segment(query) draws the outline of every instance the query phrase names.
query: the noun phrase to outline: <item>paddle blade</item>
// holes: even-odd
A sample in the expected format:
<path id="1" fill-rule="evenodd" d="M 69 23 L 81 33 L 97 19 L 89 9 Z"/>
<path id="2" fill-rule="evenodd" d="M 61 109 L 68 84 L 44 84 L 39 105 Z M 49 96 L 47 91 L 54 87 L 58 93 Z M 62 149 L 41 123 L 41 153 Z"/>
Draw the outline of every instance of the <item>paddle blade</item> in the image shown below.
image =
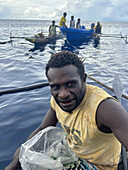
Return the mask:
<path id="1" fill-rule="evenodd" d="M 116 96 L 119 102 L 121 103 L 121 99 L 123 90 L 123 86 L 120 79 L 119 75 L 115 74 L 115 77 L 113 83 L 113 88 Z"/>

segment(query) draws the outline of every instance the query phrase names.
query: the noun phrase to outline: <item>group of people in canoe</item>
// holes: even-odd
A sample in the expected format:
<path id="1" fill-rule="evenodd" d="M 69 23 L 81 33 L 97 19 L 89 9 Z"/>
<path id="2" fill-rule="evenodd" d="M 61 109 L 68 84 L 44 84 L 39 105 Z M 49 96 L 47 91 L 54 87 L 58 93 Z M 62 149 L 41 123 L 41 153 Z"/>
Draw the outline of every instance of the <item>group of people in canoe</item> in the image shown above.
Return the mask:
<path id="1" fill-rule="evenodd" d="M 49 36 L 55 36 L 56 34 L 56 28 L 59 27 L 65 26 L 67 29 L 68 27 L 66 24 L 66 19 L 67 13 L 65 12 L 64 11 L 63 15 L 60 20 L 59 25 L 57 25 L 55 24 L 55 20 L 53 20 L 51 25 L 49 27 Z M 69 28 L 80 29 L 85 29 L 85 26 L 83 25 L 81 25 L 81 19 L 79 18 L 77 19 L 77 23 L 75 24 L 74 16 L 72 14 L 70 21 L 70 23 Z M 101 32 L 102 25 L 101 25 L 99 21 L 98 20 L 96 27 L 94 22 L 93 24 L 92 22 L 91 27 L 91 29 L 94 29 L 94 33 L 96 33 L 100 34 Z M 37 34 L 36 33 L 35 37 L 39 37 L 43 38 L 44 36 L 44 34 L 42 32 Z"/>
<path id="2" fill-rule="evenodd" d="M 70 21 L 70 27 L 69 25 L 70 28 L 79 29 L 85 29 L 85 26 L 83 25 L 81 25 L 81 20 L 82 19 L 78 18 L 76 24 L 75 23 L 74 17 L 72 14 Z M 96 27 L 94 22 L 93 24 L 92 22 L 91 27 L 91 29 L 94 29 L 95 33 L 101 33 L 101 30 L 102 26 L 98 20 Z M 68 13 L 64 12 L 62 17 L 59 23 L 60 28 L 61 27 L 63 26 L 67 27 L 66 22 L 66 18 L 67 14 Z"/>

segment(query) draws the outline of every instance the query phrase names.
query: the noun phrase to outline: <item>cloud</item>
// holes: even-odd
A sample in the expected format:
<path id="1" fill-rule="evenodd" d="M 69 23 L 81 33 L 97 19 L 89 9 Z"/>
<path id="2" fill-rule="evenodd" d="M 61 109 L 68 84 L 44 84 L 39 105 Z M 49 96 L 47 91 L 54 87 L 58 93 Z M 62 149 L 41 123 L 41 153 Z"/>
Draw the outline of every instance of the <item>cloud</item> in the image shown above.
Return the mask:
<path id="1" fill-rule="evenodd" d="M 27 8 L 24 12 L 24 16 L 29 16 L 27 17 L 31 16 L 29 17 L 34 16 L 41 12 L 41 9 L 37 8 L 34 8 L 31 7 Z"/>
<path id="2" fill-rule="evenodd" d="M 128 9 L 128 0 L 127 2 L 125 1 L 114 0 L 114 3 L 113 0 L 109 6 L 106 6 L 103 17 L 104 21 L 106 18 L 110 20 L 126 21 L 128 20 L 128 11 L 127 13 Z"/>
<path id="3" fill-rule="evenodd" d="M 0 18 L 7 19 L 5 18 L 10 18 L 11 14 L 11 9 L 9 7 L 5 6 L 4 5 L 1 9 L 0 7 Z M 6 14 L 6 15 L 5 16 L 5 14 Z"/>
<path id="4" fill-rule="evenodd" d="M 56 12 L 55 12 L 48 14 L 40 13 L 38 16 L 38 18 L 51 18 L 49 19 L 56 17 Z"/>
<path id="5" fill-rule="evenodd" d="M 43 0 L 21 0 L 23 1 L 15 0 L 1 0 L 0 5 L 0 18 L 14 18 L 19 19 L 17 18 L 28 19 L 52 19 L 59 20 L 63 14 L 63 12 L 67 12 L 68 13 L 67 18 L 69 20 L 72 14 L 76 18 L 74 19 L 81 18 L 81 20 L 88 20 L 92 21 L 103 20 L 127 21 L 128 19 L 128 1 L 126 0 L 121 0 L 123 1 L 117 0 L 68 0 L 64 1 L 56 0 L 47 0 L 49 1 Z"/>

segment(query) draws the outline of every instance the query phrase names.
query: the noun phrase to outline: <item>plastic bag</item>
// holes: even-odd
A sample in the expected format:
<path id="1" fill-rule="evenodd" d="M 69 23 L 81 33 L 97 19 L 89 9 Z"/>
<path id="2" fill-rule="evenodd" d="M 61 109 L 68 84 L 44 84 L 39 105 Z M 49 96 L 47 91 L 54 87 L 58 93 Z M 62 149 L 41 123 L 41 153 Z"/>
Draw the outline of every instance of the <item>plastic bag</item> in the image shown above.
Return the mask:
<path id="1" fill-rule="evenodd" d="M 66 134 L 65 133 L 61 128 L 51 126 L 44 129 L 38 133 L 28 141 L 21 145 L 21 148 L 19 158 L 20 163 L 23 170 L 49 170 L 47 169 L 61 170 L 63 169 L 63 165 L 78 160 L 78 158 L 70 149 L 67 144 Z"/>

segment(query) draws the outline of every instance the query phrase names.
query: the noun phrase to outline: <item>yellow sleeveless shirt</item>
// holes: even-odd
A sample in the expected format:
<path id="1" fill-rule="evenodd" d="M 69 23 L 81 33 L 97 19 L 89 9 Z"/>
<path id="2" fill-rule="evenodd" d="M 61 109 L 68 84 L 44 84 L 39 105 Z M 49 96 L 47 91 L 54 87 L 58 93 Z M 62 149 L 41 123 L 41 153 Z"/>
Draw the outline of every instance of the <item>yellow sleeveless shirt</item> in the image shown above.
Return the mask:
<path id="1" fill-rule="evenodd" d="M 108 93 L 101 89 L 95 86 L 89 85 L 86 84 L 86 93 L 80 105 L 71 113 L 66 112 L 61 109 L 55 101 L 53 97 L 51 97 L 51 106 L 56 113 L 57 118 L 64 130 L 66 131 L 67 135 L 68 144 L 71 149 L 77 156 L 86 160 L 92 163 L 99 169 L 113 170 L 116 169 L 119 161 L 121 149 L 121 145 L 114 135 L 112 134 L 114 133 L 104 133 L 98 129 L 97 125 L 96 124 L 96 111 L 98 106 L 101 102 L 102 101 L 108 98 L 113 98 Z"/>
<path id="2" fill-rule="evenodd" d="M 63 16 L 60 21 L 59 24 L 60 28 L 61 27 L 66 23 L 66 18 Z"/>

